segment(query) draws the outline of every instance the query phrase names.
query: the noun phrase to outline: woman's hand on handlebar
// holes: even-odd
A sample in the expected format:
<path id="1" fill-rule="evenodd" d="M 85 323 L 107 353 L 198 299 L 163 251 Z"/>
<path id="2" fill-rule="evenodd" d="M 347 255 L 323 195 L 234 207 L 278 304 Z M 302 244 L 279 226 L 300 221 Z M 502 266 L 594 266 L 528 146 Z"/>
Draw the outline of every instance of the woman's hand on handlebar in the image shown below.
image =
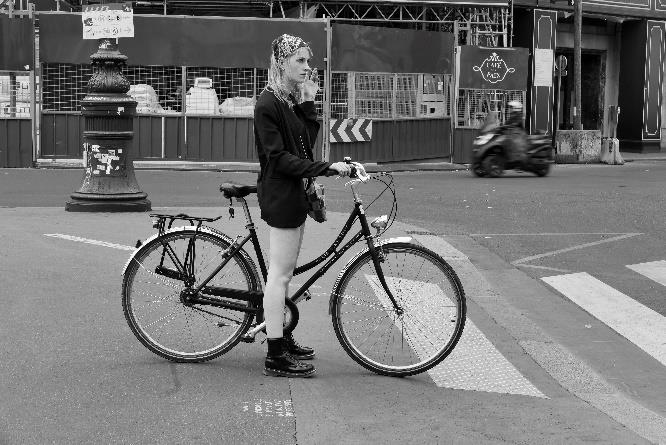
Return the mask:
<path id="1" fill-rule="evenodd" d="M 329 170 L 331 170 L 335 172 L 339 175 L 345 177 L 343 176 L 348 176 L 351 174 L 353 165 L 349 164 L 345 162 L 335 162 L 329 166 Z"/>

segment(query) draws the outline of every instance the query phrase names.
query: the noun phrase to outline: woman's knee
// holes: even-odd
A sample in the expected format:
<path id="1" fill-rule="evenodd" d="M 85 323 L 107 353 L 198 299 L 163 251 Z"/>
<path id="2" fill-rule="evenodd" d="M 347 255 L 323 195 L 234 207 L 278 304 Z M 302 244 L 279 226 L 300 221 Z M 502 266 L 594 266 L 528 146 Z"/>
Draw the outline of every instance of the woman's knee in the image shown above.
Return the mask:
<path id="1" fill-rule="evenodd" d="M 293 267 L 290 272 L 289 270 L 278 270 L 269 267 L 268 275 L 267 280 L 267 284 L 271 285 L 275 285 L 283 287 L 288 285 L 291 280 L 293 276 Z"/>

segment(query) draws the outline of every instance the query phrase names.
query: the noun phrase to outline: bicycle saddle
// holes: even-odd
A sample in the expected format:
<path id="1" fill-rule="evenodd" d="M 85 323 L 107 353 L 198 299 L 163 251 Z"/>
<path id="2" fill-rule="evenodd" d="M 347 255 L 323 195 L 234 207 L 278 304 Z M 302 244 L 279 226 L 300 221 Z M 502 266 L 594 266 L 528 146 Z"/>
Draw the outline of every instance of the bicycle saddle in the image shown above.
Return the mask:
<path id="1" fill-rule="evenodd" d="M 238 198 L 242 198 L 252 193 L 257 193 L 257 185 L 252 186 L 227 183 L 220 184 L 220 190 L 223 194 L 225 198 L 230 198 L 234 197 Z"/>

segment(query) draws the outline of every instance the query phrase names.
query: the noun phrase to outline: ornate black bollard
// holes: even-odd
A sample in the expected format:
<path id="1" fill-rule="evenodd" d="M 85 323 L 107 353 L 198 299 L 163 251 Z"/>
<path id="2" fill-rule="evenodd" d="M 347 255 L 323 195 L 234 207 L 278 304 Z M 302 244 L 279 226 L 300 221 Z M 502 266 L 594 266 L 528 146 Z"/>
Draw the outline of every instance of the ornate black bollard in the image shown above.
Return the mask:
<path id="1" fill-rule="evenodd" d="M 86 163 L 84 176 L 80 187 L 66 204 L 66 211 L 114 212 L 145 211 L 151 210 L 151 202 L 147 199 L 147 194 L 141 191 L 136 179 L 131 154 L 133 135 L 133 118 L 136 112 L 137 103 L 127 93 L 130 87 L 129 82 L 121 72 L 121 67 L 126 63 L 127 57 L 119 52 L 115 39 L 106 38 L 99 40 L 99 47 L 97 52 L 91 55 L 91 62 L 94 72 L 88 83 L 88 93 L 81 103 L 85 124 L 83 138 Z"/>

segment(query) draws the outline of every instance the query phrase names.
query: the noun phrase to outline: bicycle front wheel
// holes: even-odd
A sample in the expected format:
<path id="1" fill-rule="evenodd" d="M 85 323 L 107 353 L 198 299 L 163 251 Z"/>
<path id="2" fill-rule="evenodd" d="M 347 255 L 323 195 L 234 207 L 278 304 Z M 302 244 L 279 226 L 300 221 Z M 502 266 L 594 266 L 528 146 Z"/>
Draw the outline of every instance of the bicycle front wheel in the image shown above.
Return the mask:
<path id="1" fill-rule="evenodd" d="M 229 247 L 229 241 L 214 233 L 185 229 L 167 233 L 142 246 L 130 262 L 123 278 L 122 301 L 124 314 L 130 328 L 141 343 L 153 352 L 167 359 L 178 362 L 201 362 L 215 358 L 232 348 L 249 327 L 253 317 L 251 313 L 211 305 L 192 304 L 187 302 L 187 292 L 209 276 L 222 261 L 221 253 Z M 261 290 L 259 278 L 253 263 L 242 250 L 233 257 L 225 266 L 207 285 L 244 290 Z M 184 265 L 186 274 L 179 273 Z M 250 303 L 236 301 L 248 307 Z M 206 295 L 210 299 L 217 298 Z"/>
<path id="2" fill-rule="evenodd" d="M 369 251 L 360 255 L 342 272 L 333 288 L 332 319 L 336 335 L 346 352 L 360 365 L 379 374 L 394 376 L 406 376 L 421 373 L 437 365 L 453 350 L 461 335 L 465 324 L 466 304 L 463 288 L 454 270 L 437 254 L 421 246 L 409 243 L 386 243 L 382 247 L 384 261 L 380 263 L 387 284 L 401 311 L 396 309 L 380 282 Z"/>

